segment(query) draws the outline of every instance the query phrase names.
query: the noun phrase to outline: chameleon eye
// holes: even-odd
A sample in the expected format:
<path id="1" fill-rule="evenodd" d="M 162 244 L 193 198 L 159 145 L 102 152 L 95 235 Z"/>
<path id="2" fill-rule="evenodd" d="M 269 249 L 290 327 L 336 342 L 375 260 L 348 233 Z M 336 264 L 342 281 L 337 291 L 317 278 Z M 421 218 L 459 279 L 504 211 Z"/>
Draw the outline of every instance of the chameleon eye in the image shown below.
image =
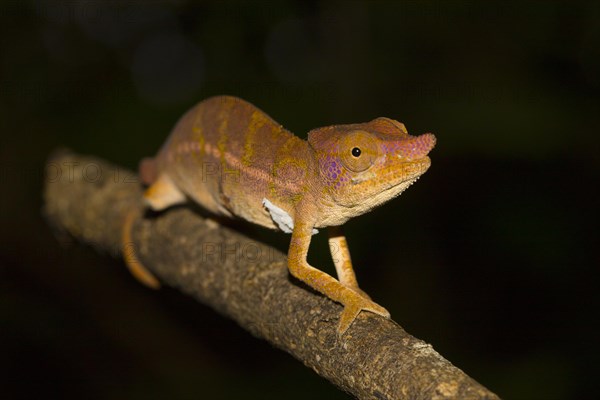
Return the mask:
<path id="1" fill-rule="evenodd" d="M 363 172 L 372 166 L 378 154 L 378 149 L 375 137 L 367 132 L 363 131 L 354 131 L 347 134 L 342 138 L 340 143 L 341 149 L 340 156 L 343 166 L 347 169 L 353 172 Z"/>

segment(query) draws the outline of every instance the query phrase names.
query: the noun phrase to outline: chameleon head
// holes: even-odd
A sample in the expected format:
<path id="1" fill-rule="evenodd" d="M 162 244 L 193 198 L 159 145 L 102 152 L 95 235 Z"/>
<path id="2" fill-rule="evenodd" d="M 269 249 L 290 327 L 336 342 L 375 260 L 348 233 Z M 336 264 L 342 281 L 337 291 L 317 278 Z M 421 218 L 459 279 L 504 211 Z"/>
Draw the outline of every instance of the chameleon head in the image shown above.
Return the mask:
<path id="1" fill-rule="evenodd" d="M 428 133 L 418 136 L 410 136 L 402 123 L 386 118 L 378 118 L 367 123 L 346 125 L 339 125 L 316 129 L 310 132 L 308 141 L 315 152 L 321 184 L 322 197 L 332 200 L 323 202 L 322 206 L 327 217 L 325 225 L 338 225 L 355 216 L 360 215 L 381 204 L 397 196 L 419 178 L 430 167 L 430 160 L 427 155 L 435 145 L 436 140 L 434 134 Z"/>

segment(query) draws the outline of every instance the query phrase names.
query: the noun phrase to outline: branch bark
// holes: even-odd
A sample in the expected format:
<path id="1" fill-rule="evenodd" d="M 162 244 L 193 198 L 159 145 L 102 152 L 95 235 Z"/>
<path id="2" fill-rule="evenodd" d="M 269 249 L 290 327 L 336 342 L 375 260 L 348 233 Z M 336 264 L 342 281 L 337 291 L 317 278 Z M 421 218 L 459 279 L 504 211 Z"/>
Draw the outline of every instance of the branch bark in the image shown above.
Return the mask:
<path id="1" fill-rule="evenodd" d="M 289 353 L 343 390 L 361 399 L 499 399 L 496 395 L 482 386 L 442 357 L 428 344 L 408 334 L 394 322 L 366 312 L 362 312 L 340 341 L 335 333 L 341 306 L 301 285 L 288 275 L 285 255 L 234 230 L 209 222 L 188 207 L 180 207 L 136 220 L 133 230 L 133 245 L 140 261 L 164 283 L 176 288 L 234 320 L 254 335 Z M 120 231 L 126 214 L 133 208 L 141 208 L 141 188 L 134 173 L 93 157 L 82 156 L 63 151 L 52 156 L 47 165 L 44 212 L 51 224 L 100 250 L 120 256 Z"/>

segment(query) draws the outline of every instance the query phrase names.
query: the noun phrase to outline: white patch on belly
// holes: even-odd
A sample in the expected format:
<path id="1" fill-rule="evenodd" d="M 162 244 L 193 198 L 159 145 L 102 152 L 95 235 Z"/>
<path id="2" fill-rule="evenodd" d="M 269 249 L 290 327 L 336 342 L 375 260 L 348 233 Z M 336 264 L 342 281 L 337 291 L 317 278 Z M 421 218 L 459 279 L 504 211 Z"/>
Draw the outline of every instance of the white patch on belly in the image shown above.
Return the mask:
<path id="1" fill-rule="evenodd" d="M 268 210 L 272 219 L 283 232 L 288 233 L 292 233 L 294 226 L 294 222 L 291 216 L 287 212 L 273 204 L 268 199 L 264 198 L 262 202 L 263 206 Z M 313 228 L 312 235 L 318 234 L 318 230 Z"/>

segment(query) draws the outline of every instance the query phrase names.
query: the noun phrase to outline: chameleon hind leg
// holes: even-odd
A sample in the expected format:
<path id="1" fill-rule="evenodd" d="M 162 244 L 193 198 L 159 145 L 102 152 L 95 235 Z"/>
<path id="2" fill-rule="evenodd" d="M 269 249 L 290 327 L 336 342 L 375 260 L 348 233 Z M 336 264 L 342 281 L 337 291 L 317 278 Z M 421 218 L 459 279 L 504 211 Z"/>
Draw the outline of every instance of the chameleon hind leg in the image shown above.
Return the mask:
<path id="1" fill-rule="evenodd" d="M 156 277 L 146 269 L 137 257 L 134 244 L 132 238 L 132 233 L 133 223 L 137 217 L 141 215 L 141 211 L 136 208 L 129 212 L 126 216 L 122 231 L 122 236 L 121 241 L 124 260 L 129 270 L 134 277 L 143 284 L 151 288 L 158 289 L 160 284 Z M 144 193 L 145 202 L 155 211 L 159 211 L 174 205 L 182 203 L 186 200 L 185 196 L 174 184 L 166 174 L 162 174 L 158 178 Z"/>
<path id="2" fill-rule="evenodd" d="M 291 274 L 297 278 L 334 301 L 341 303 L 344 307 L 340 319 L 337 331 L 340 336 L 344 334 L 361 311 L 369 311 L 387 318 L 390 316 L 389 312 L 384 308 L 365 296 L 357 290 L 349 287 L 327 274 L 309 265 L 306 258 L 311 239 L 312 231 L 312 225 L 303 224 L 302 221 L 296 221 L 292 235 L 288 256 L 288 268 Z M 342 275 L 347 282 L 352 279 L 349 274 Z"/>

